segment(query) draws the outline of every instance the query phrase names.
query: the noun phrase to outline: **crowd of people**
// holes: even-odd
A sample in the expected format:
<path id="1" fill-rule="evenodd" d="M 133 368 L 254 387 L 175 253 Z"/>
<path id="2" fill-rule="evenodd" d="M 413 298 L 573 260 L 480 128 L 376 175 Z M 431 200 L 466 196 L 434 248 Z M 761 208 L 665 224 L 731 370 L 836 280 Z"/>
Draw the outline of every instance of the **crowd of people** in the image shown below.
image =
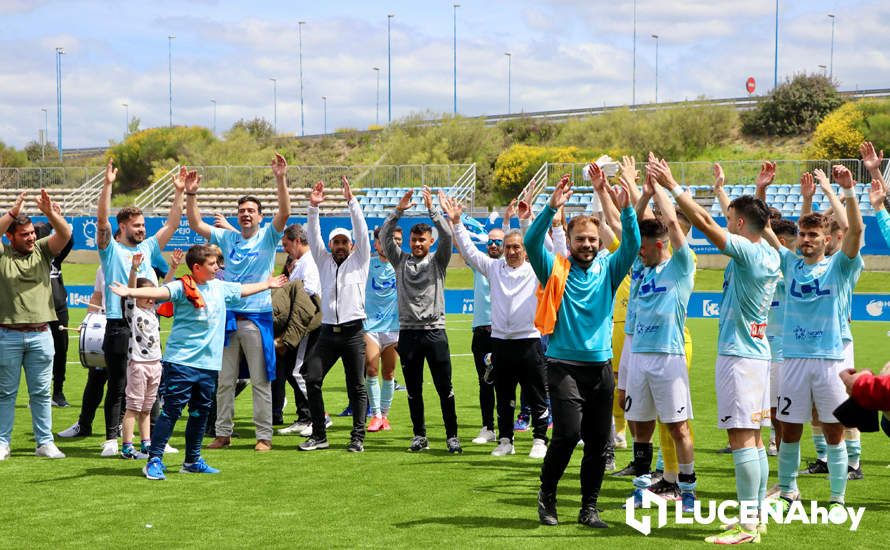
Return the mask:
<path id="1" fill-rule="evenodd" d="M 887 409 L 887 379 L 854 370 L 851 324 L 852 293 L 863 267 L 861 251 L 864 228 L 850 171 L 842 166 L 800 175 L 803 210 L 795 223 L 766 204 L 766 189 L 775 179 L 775 164 L 763 163 L 754 196 L 726 197 L 723 170 L 715 164 L 715 193 L 727 222 L 724 228 L 674 179 L 668 162 L 650 153 L 641 182 L 634 158 L 624 157 L 614 186 L 596 163 L 586 168 L 603 212 L 566 218 L 564 208 L 573 193 L 573 182 L 564 175 L 540 213 L 533 215 L 531 191 L 509 205 L 503 227 L 490 230 L 481 251 L 467 229 L 461 204 L 440 190 L 437 204 L 427 187 L 421 194 L 432 224 L 416 223 L 408 230 L 406 251 L 399 220 L 415 203 L 409 190 L 373 235 L 345 176 L 340 184 L 352 224 L 322 235 L 318 207 L 329 198 L 321 181 L 310 190 L 307 224 L 287 226 L 291 211 L 286 159 L 277 154 L 272 164 L 277 190 L 277 212 L 266 224 L 260 199 L 249 195 L 238 200 L 236 228 L 219 215 L 214 225 L 204 222 L 199 207 L 200 175 L 183 167 L 173 182 L 174 196 L 166 224 L 149 237 L 139 208 L 119 208 L 115 233 L 108 217 L 117 169 L 109 160 L 97 210 L 97 246 L 101 263 L 91 307 L 104 313 L 103 365 L 90 365 L 78 420 L 59 437 L 88 437 L 104 391 L 105 436 L 100 455 L 145 461 L 142 470 L 148 480 L 166 479 L 165 455 L 180 452 L 168 444 L 175 425 L 188 405 L 182 473 L 219 473 L 201 455 L 204 435 L 214 436 L 206 448 L 221 449 L 232 445 L 235 397 L 250 382 L 257 453 L 271 451 L 274 425 L 283 425 L 289 384 L 297 418 L 277 433 L 307 437 L 297 448 L 308 453 L 330 447 L 323 381 L 338 360 L 342 363 L 353 426 L 345 450 L 363 453 L 366 433 L 388 429 L 398 361 L 406 388 L 413 435 L 406 449 L 416 453 L 430 448 L 422 393 L 425 362 L 439 400 L 448 453 L 461 454 L 445 308 L 445 274 L 455 248 L 474 272 L 473 357 L 478 377 L 481 429 L 473 444 L 492 444 L 495 458 L 515 454 L 516 389 L 533 435 L 529 457 L 543 459 L 536 505 L 541 524 L 558 525 L 557 487 L 577 446 L 582 445 L 580 523 L 595 528 L 608 527 L 599 515 L 599 493 L 606 472 L 615 469 L 614 447 L 633 446 L 633 462 L 615 474 L 632 476 L 633 505 L 642 506 L 644 490 L 681 502 L 684 512 L 694 511 L 696 499 L 690 335 L 685 321 L 698 261 L 686 237 L 694 226 L 729 260 L 725 272 L 718 334 L 716 370 L 717 426 L 727 431 L 739 503 L 755 507 L 768 499 L 785 511 L 800 497 L 797 482 L 803 424 L 812 422 L 817 458 L 802 473 L 828 473 L 831 506 L 843 506 L 847 480 L 861 478 L 859 432 L 843 426 L 834 413 L 851 392 L 861 404 Z M 0 247 L 0 461 L 9 458 L 14 409 L 22 369 L 26 377 L 37 457 L 65 458 L 53 441 L 51 405 L 68 406 L 62 389 L 67 342 L 61 263 L 71 246 L 71 229 L 46 191 L 35 202 L 50 227 L 36 227 L 24 213 L 25 191 L 0 222 L 8 241 Z M 867 143 L 860 150 L 872 180 L 869 196 L 884 236 L 890 242 L 887 188 L 879 170 L 884 156 Z M 208 242 L 174 253 L 170 263 L 160 254 L 179 226 L 184 202 L 189 227 Z M 741 522 L 706 540 L 721 544 L 759 542 L 763 526 Z M 817 182 L 832 205 L 826 212 L 811 211 Z M 770 453 L 778 454 L 778 485 L 768 490 Z M 174 318 L 162 352 L 159 315 Z M 288 254 L 283 274 L 274 275 L 278 245 Z M 771 424 L 773 436 L 765 442 L 760 428 Z M 661 438 L 657 461 L 653 441 L 657 426 Z M 177 266 L 184 261 L 189 273 L 176 279 Z M 841 187 L 841 198 L 832 193 L 830 177 Z"/>

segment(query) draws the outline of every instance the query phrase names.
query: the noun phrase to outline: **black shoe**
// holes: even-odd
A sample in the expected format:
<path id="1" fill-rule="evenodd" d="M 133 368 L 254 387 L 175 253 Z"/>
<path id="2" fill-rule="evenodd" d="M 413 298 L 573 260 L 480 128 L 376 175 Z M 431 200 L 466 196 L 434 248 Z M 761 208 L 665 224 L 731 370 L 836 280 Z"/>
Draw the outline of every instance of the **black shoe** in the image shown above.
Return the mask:
<path id="1" fill-rule="evenodd" d="M 540 523 L 543 525 L 549 525 L 551 526 L 558 525 L 557 509 L 556 504 L 556 497 L 554 493 L 547 494 L 540 490 L 537 497 L 537 509 Z"/>
<path id="2" fill-rule="evenodd" d="M 803 469 L 798 473 L 802 474 L 828 474 L 829 472 L 827 462 L 818 459 L 808 465 L 807 468 Z"/>
<path id="3" fill-rule="evenodd" d="M 349 443 L 347 447 L 347 451 L 355 453 L 360 453 L 364 451 L 363 442 L 359 439 L 352 439 L 350 443 Z"/>
<path id="4" fill-rule="evenodd" d="M 282 425 L 285 423 L 283 417 L 283 415 L 279 416 L 273 416 L 272 423 L 274 425 Z"/>
<path id="5" fill-rule="evenodd" d="M 448 452 L 452 454 L 462 454 L 462 449 L 459 438 L 456 436 L 447 439 L 446 442 Z"/>
<path id="6" fill-rule="evenodd" d="M 848 480 L 858 480 L 863 479 L 864 476 L 860 464 L 860 467 L 854 469 L 850 466 L 848 466 Z"/>
<path id="7" fill-rule="evenodd" d="M 298 450 L 303 451 L 313 451 L 319 449 L 325 449 L 329 448 L 329 444 L 326 438 L 315 439 L 311 437 L 305 441 L 298 446 Z"/>
<path id="8" fill-rule="evenodd" d="M 246 388 L 248 384 L 248 380 L 244 379 L 240 379 L 236 381 L 235 388 L 235 397 L 236 397 L 242 393 Z"/>
<path id="9" fill-rule="evenodd" d="M 427 438 L 423 436 L 415 436 L 412 441 L 408 449 L 409 452 L 418 452 L 429 449 L 429 443 Z"/>
<path id="10" fill-rule="evenodd" d="M 681 496 L 681 492 L 677 483 L 672 483 L 667 481 L 662 478 L 657 482 L 651 485 L 648 490 L 664 499 L 673 501 L 680 500 Z"/>
<path id="11" fill-rule="evenodd" d="M 663 479 L 664 474 L 663 470 L 655 470 L 650 474 L 651 480 L 651 484 L 653 484 L 657 483 Z"/>
<path id="12" fill-rule="evenodd" d="M 613 473 L 610 475 L 617 476 L 635 476 L 634 465 L 632 460 L 628 465 L 628 466 L 623 469 Z"/>
<path id="13" fill-rule="evenodd" d="M 608 524 L 599 518 L 599 511 L 594 505 L 588 505 L 581 508 L 578 518 L 578 523 L 585 525 L 592 528 L 609 528 Z"/>
<path id="14" fill-rule="evenodd" d="M 716 451 L 719 454 L 730 454 L 732 453 L 732 449 L 730 445 L 728 443 L 726 446 Z"/>
<path id="15" fill-rule="evenodd" d="M 70 406 L 67 400 L 61 391 L 56 393 L 52 397 L 52 406 L 60 408 L 64 408 Z"/>

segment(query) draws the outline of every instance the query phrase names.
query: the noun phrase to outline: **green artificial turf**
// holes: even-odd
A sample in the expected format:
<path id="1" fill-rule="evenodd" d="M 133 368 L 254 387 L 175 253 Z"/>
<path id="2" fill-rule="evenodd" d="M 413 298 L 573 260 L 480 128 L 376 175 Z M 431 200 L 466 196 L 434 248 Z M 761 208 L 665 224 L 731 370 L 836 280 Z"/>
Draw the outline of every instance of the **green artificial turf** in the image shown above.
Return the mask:
<path id="1" fill-rule="evenodd" d="M 0 548 L 58 547 L 219 548 L 430 548 L 551 548 L 608 545 L 614 548 L 657 548 L 706 547 L 701 538 L 714 533 L 717 526 L 677 526 L 673 522 L 645 537 L 625 525 L 621 505 L 631 492 L 630 478 L 607 477 L 599 503 L 610 530 L 593 530 L 575 524 L 579 503 L 579 447 L 559 487 L 560 527 L 539 527 L 534 504 L 541 462 L 527 457 L 531 442 L 530 432 L 516 434 L 516 456 L 490 457 L 493 446 L 471 444 L 480 427 L 476 377 L 470 353 L 470 316 L 447 316 L 460 431 L 465 451 L 461 457 L 446 454 L 439 404 L 428 374 L 424 386 L 431 450 L 417 455 L 405 451 L 412 437 L 405 392 L 396 392 L 391 415 L 393 431 L 368 434 L 364 454 L 346 453 L 351 421 L 336 417 L 329 432 L 330 450 L 302 453 L 295 450 L 302 437 L 275 436 L 271 453 L 255 454 L 249 390 L 236 400 L 236 431 L 242 435 L 231 448 L 203 453 L 209 464 L 222 470 L 219 475 L 178 475 L 182 453 L 165 457 L 170 471 L 167 481 L 148 481 L 141 476 L 142 462 L 99 457 L 104 421 L 100 408 L 90 438 L 56 441 L 69 458 L 62 460 L 35 459 L 24 381 L 17 402 L 11 459 L 0 463 Z M 890 483 L 890 443 L 882 433 L 862 435 L 864 480 L 848 483 L 847 503 L 868 508 L 857 533 L 844 526 L 772 525 L 762 541 L 767 548 L 884 548 Z M 699 497 L 703 499 L 735 499 L 732 457 L 714 452 L 726 444 L 725 434 L 716 427 L 713 369 L 717 321 L 693 319 L 688 322 L 694 339 L 694 364 L 691 372 Z M 853 325 L 859 366 L 877 369 L 888 359 L 888 323 L 861 322 Z M 52 410 L 54 432 L 69 427 L 77 418 L 86 373 L 77 360 L 77 340 L 71 340 L 66 391 L 72 407 Z M 325 382 L 326 409 L 335 414 L 347 404 L 342 370 L 336 365 Z M 822 476 L 801 476 L 800 487 L 805 499 L 827 500 L 829 482 Z M 808 428 L 801 445 L 804 461 L 814 457 Z M 171 443 L 182 450 L 184 421 L 180 419 Z M 619 469 L 631 460 L 630 450 L 617 451 Z M 770 457 L 771 484 L 775 482 L 777 461 Z M 76 325 L 84 310 L 73 310 L 71 325 Z"/>

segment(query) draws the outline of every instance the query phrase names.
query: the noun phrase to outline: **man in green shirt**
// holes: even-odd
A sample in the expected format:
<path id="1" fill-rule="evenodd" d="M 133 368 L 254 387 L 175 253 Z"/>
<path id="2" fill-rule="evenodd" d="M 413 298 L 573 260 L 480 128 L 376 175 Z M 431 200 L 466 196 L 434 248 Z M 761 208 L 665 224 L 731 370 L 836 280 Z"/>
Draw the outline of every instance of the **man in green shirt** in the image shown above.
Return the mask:
<path id="1" fill-rule="evenodd" d="M 50 223 L 55 233 L 38 241 L 32 220 L 21 212 L 27 193 L 23 191 L 11 209 L 0 218 L 0 234 L 5 234 L 8 243 L 0 241 L 0 347 L 3 351 L 0 355 L 0 461 L 9 458 L 15 406 L 22 369 L 24 369 L 28 389 L 34 436 L 37 444 L 36 455 L 49 458 L 65 458 L 55 445 L 51 429 L 51 384 L 54 347 L 48 323 L 57 319 L 53 303 L 50 275 L 52 259 L 62 251 L 71 236 L 71 229 L 44 189 L 41 193 L 37 200 L 37 207 Z"/>

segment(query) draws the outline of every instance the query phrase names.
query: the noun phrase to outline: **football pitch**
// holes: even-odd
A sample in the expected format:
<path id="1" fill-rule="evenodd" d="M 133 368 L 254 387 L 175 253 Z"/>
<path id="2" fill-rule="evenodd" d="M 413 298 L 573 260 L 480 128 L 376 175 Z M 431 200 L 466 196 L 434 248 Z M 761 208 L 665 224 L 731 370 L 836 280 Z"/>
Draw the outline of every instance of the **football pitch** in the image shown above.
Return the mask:
<path id="1" fill-rule="evenodd" d="M 453 359 L 453 376 L 464 455 L 447 454 L 439 405 L 428 371 L 425 375 L 424 393 L 431 450 L 416 455 L 405 451 L 412 437 L 405 392 L 396 392 L 391 414 L 392 431 L 367 434 L 364 454 L 347 453 L 351 419 L 335 417 L 328 436 L 332 449 L 307 453 L 296 452 L 300 437 L 275 436 L 271 453 L 257 454 L 254 449 L 250 390 L 236 400 L 236 430 L 241 436 L 229 449 L 205 451 L 207 462 L 222 471 L 217 475 L 178 475 L 182 453 L 164 457 L 170 472 L 166 481 L 147 481 L 140 472 L 144 462 L 98 457 L 104 425 L 102 409 L 98 411 L 91 438 L 55 441 L 69 457 L 61 461 L 35 458 L 24 381 L 18 397 L 11 458 L 1 464 L 0 548 L 60 547 L 217 548 L 307 547 L 312 548 L 472 547 L 515 548 L 609 545 L 613 548 L 706 546 L 702 539 L 720 530 L 718 525 L 667 525 L 645 536 L 627 526 L 621 506 L 632 490 L 630 479 L 606 476 L 599 503 L 610 529 L 596 530 L 578 525 L 580 447 L 561 482 L 558 497 L 560 526 L 539 526 L 535 506 L 541 461 L 526 457 L 531 445 L 531 432 L 516 433 L 516 456 L 490 457 L 494 445 L 471 444 L 480 427 L 476 376 L 470 352 L 470 315 L 448 315 L 448 331 Z M 882 529 L 887 527 L 890 484 L 890 442 L 881 432 L 862 436 L 864 480 L 848 482 L 847 506 L 866 508 L 857 532 L 844 525 L 770 525 L 761 545 L 786 549 L 801 545 L 814 548 L 887 548 Z M 717 430 L 713 372 L 716 349 L 717 320 L 692 319 L 689 324 L 694 341 L 694 363 L 691 371 L 698 494 L 700 500 L 735 500 L 732 456 L 715 452 L 726 444 L 725 432 Z M 858 367 L 879 370 L 890 357 L 889 324 L 860 322 L 853 325 Z M 77 421 L 86 370 L 79 365 L 76 339 L 72 337 L 65 391 L 72 407 L 52 410 L 55 433 Z M 324 384 L 326 409 L 336 415 L 347 403 L 342 368 L 334 367 Z M 828 482 L 824 476 L 800 476 L 801 497 L 827 506 Z M 815 458 L 808 428 L 801 442 L 803 461 Z M 185 420 L 180 420 L 170 444 L 182 450 Z M 631 450 L 617 450 L 616 462 L 620 469 L 631 460 Z M 771 484 L 776 482 L 777 459 L 770 456 Z M 78 324 L 85 310 L 72 310 L 71 327 Z M 292 421 L 291 405 L 285 419 Z"/>

